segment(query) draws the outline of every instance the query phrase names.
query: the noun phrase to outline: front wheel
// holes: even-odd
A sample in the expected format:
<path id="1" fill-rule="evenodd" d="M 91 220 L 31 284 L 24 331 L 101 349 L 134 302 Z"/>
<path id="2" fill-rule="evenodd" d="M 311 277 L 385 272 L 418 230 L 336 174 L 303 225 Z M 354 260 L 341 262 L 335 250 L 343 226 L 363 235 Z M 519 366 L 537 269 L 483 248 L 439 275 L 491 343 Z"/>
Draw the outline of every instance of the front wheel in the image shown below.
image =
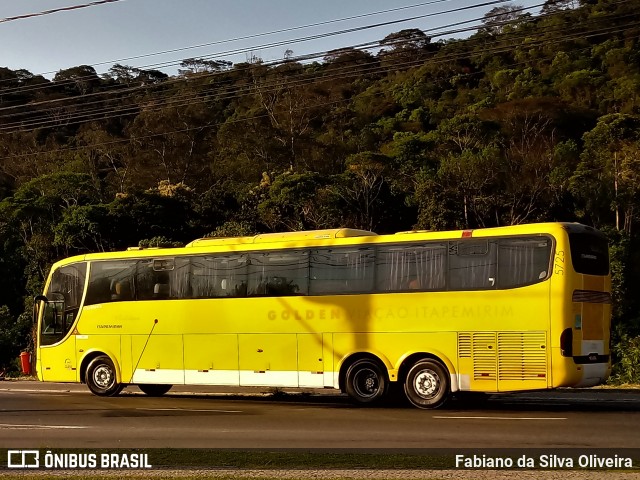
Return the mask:
<path id="1" fill-rule="evenodd" d="M 92 360 L 87 368 L 86 375 L 86 382 L 88 387 L 93 394 L 99 396 L 114 396 L 119 394 L 125 385 L 118 383 L 114 364 L 108 356 L 102 355 Z"/>
<path id="2" fill-rule="evenodd" d="M 416 362 L 411 368 L 407 374 L 404 384 L 405 392 L 407 398 L 414 406 L 424 409 L 438 408 L 446 402 L 450 394 L 450 381 L 447 369 L 438 362 L 430 359 L 423 359 Z"/>
<path id="3" fill-rule="evenodd" d="M 352 364 L 347 371 L 346 376 L 346 392 L 356 403 L 366 405 L 374 404 L 380 401 L 384 396 L 387 390 L 388 381 L 382 367 L 378 363 L 370 359 L 361 359 Z"/>
<path id="4" fill-rule="evenodd" d="M 142 392 L 149 396 L 154 397 L 158 397 L 163 395 L 169 391 L 172 387 L 172 385 L 156 384 L 139 384 L 138 387 Z"/>

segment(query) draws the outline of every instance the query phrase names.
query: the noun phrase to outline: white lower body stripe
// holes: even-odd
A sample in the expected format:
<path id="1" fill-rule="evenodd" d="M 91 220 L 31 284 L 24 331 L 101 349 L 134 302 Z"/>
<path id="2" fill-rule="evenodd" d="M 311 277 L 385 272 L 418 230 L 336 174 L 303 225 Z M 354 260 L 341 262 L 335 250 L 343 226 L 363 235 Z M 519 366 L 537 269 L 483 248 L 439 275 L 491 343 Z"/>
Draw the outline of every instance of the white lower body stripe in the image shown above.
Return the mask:
<path id="1" fill-rule="evenodd" d="M 309 388 L 338 387 L 338 372 L 277 371 L 231 370 L 181 370 L 159 369 L 151 370 L 137 369 L 133 376 L 132 384 L 136 384 L 207 385 L 236 386 L 262 386 L 285 387 L 305 387 Z M 334 383 L 325 384 L 327 380 Z"/>

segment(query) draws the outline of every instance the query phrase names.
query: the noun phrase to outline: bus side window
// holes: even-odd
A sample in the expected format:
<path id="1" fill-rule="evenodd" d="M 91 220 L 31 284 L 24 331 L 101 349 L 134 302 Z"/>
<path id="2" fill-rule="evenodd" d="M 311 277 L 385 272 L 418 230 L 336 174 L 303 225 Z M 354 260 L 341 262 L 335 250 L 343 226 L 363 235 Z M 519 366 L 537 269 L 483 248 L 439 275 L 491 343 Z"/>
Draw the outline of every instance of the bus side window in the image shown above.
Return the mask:
<path id="1" fill-rule="evenodd" d="M 129 280 L 111 280 L 111 301 L 125 301 L 132 300 L 132 294 Z"/>
<path id="2" fill-rule="evenodd" d="M 194 256 L 189 258 L 190 272 L 188 276 L 181 275 L 176 278 L 179 282 L 183 277 L 185 282 L 189 281 L 189 297 L 180 298 L 208 298 L 231 297 L 245 297 L 247 292 L 247 263 L 248 256 L 244 254 L 228 255 Z M 179 287 L 174 277 L 174 287 Z"/>
<path id="3" fill-rule="evenodd" d="M 249 295 L 262 296 L 275 296 L 306 295 L 308 291 L 308 261 L 309 255 L 308 251 L 287 251 L 285 252 L 273 252 L 250 254 L 248 291 Z"/>
<path id="4" fill-rule="evenodd" d="M 497 241 L 469 239 L 460 241 L 451 241 L 449 247 L 449 289 L 453 290 L 496 289 L 497 255 Z"/>
<path id="5" fill-rule="evenodd" d="M 546 237 L 533 237 L 519 237 L 500 239 L 498 254 L 498 280 L 500 288 L 512 288 L 536 283 L 545 279 L 549 269 L 552 241 Z"/>
<path id="6" fill-rule="evenodd" d="M 439 242 L 430 242 L 423 244 L 417 244 L 380 246 L 377 251 L 376 264 L 376 290 L 383 292 L 421 290 L 441 290 L 445 289 L 446 257 L 446 244 Z"/>
<path id="7" fill-rule="evenodd" d="M 247 285 L 245 281 L 244 280 L 237 284 L 236 284 L 234 288 L 233 295 L 231 296 L 240 297 L 245 297 L 247 294 Z"/>
<path id="8" fill-rule="evenodd" d="M 85 300 L 85 304 L 88 305 L 103 303 L 108 302 L 112 299 L 112 294 L 111 281 L 107 278 L 98 278 L 98 279 L 90 283 Z"/>
<path id="9" fill-rule="evenodd" d="M 90 271 L 88 291 L 86 296 L 85 305 L 89 305 L 119 301 L 129 301 L 133 300 L 133 275 L 135 264 L 135 260 L 119 260 L 115 261 L 100 261 L 92 262 Z"/>
<path id="10" fill-rule="evenodd" d="M 313 295 L 355 293 L 372 291 L 375 274 L 374 248 L 366 247 L 359 248 L 349 247 L 343 248 L 312 250 L 310 260 L 310 280 L 309 293 Z"/>
<path id="11" fill-rule="evenodd" d="M 170 294 L 170 285 L 167 283 L 156 283 L 154 286 L 153 297 L 156 299 L 165 299 L 169 298 Z"/>
<path id="12" fill-rule="evenodd" d="M 164 263 L 153 259 L 146 259 L 138 261 L 136 273 L 136 296 L 138 300 L 149 300 L 169 298 L 170 290 L 170 279 L 169 272 L 164 270 L 160 271 L 156 271 L 156 265 L 161 264 L 161 268 Z"/>

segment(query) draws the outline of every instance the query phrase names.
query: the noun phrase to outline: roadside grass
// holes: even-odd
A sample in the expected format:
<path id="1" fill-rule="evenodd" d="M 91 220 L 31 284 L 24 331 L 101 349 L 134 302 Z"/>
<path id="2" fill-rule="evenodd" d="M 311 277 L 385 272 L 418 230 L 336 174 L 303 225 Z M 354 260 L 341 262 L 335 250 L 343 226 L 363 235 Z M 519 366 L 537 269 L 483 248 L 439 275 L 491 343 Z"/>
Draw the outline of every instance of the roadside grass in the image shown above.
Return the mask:
<path id="1" fill-rule="evenodd" d="M 412 469 L 451 468 L 451 456 L 442 455 L 438 456 L 422 454 L 392 453 L 369 453 L 329 452 L 315 451 L 309 452 L 301 451 L 255 451 L 251 450 L 239 451 L 184 449 L 148 450 L 151 463 L 166 468 L 199 468 L 276 469 L 364 469 L 387 470 Z"/>
<path id="2" fill-rule="evenodd" d="M 591 388 L 595 389 L 612 390 L 640 390 L 640 384 L 632 383 L 614 383 L 610 384 L 606 384 L 597 386 Z"/>
<path id="3" fill-rule="evenodd" d="M 407 453 L 360 452 L 300 451 L 220 450 L 197 449 L 64 449 L 65 454 L 114 453 L 123 454 L 148 454 L 149 469 L 41 469 L 19 472 L 0 469 L 0 478 L 9 480 L 74 478 L 92 480 L 137 479 L 179 480 L 226 479 L 243 480 L 398 480 L 416 479 L 425 480 L 449 480 L 456 478 L 471 480 L 495 478 L 497 470 L 467 470 L 454 468 L 452 454 L 435 455 L 423 452 Z M 523 476 L 525 472 L 501 469 L 500 478 L 554 479 L 561 478 L 587 479 L 605 477 L 619 473 L 626 480 L 629 475 L 637 475 L 640 469 L 623 470 L 571 469 L 567 470 L 525 469 L 534 476 Z"/>
<path id="4" fill-rule="evenodd" d="M 49 473 L 32 473 L 29 475 L 2 475 L 0 472 L 0 477 L 7 480 L 25 480 L 25 478 L 36 478 L 40 480 L 50 479 L 57 480 L 61 478 L 71 478 L 76 477 L 85 480 L 106 480 L 126 478 L 128 480 L 147 480 L 151 478 L 155 480 L 201 480 L 205 479 L 226 480 L 307 480 L 311 479 L 316 480 L 324 478 L 328 480 L 364 480 L 368 478 L 366 475 L 358 476 L 333 476 L 327 477 L 320 475 L 306 475 L 302 472 L 299 476 L 287 475 L 270 477 L 259 475 L 249 475 L 245 476 L 236 474 L 210 474 L 202 472 L 192 475 L 184 475 L 179 473 L 161 474 L 131 474 L 121 471 L 117 473 L 110 473 L 94 475 L 89 475 L 78 473 L 61 472 L 57 474 Z M 376 476 L 374 480 L 398 480 L 398 477 L 387 477 Z M 438 477 L 426 478 L 421 478 L 421 480 L 438 480 Z"/>
<path id="5" fill-rule="evenodd" d="M 378 480 L 389 480 L 403 478 L 401 472 L 451 468 L 451 458 L 444 455 L 438 456 L 423 454 L 385 453 L 356 453 L 269 451 L 240 450 L 236 451 L 193 449 L 136 449 L 125 451 L 129 455 L 135 453 L 146 453 L 152 468 L 143 470 L 126 469 L 120 470 L 113 469 L 37 470 L 17 472 L 0 469 L 0 479 L 22 480 L 26 478 L 55 479 L 70 477 L 92 480 L 123 478 L 130 480 L 154 478 L 159 479 L 198 480 L 209 478 L 222 479 L 245 479 L 278 480 L 315 479 L 348 480 L 360 478 L 374 478 Z M 65 454 L 75 453 L 79 454 L 96 453 L 82 449 L 64 449 Z M 118 449 L 100 449 L 99 453 L 126 453 Z M 361 471 L 363 475 L 342 473 L 341 470 Z M 376 472 L 373 477 L 366 472 Z"/>

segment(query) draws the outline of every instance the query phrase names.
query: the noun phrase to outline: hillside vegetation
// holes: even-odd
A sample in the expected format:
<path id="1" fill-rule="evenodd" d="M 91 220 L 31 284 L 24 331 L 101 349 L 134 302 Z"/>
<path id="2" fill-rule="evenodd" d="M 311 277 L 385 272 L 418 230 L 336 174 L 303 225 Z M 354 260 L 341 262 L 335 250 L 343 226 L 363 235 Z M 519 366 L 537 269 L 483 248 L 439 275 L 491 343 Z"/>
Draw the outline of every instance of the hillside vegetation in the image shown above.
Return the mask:
<path id="1" fill-rule="evenodd" d="M 437 40 L 418 30 L 402 30 L 381 40 L 377 49 L 370 51 L 349 47 L 299 59 L 289 50 L 281 62 L 266 63 L 255 57 L 245 63 L 197 58 L 184 60 L 177 76 L 116 64 L 102 77 L 89 65 L 59 71 L 51 81 L 24 70 L 0 70 L 0 365 L 9 366 L 29 341 L 31 296 L 40 292 L 49 267 L 56 259 L 83 252 L 119 249 L 134 245 L 185 242 L 206 235 L 237 235 L 286 230 L 352 227 L 387 233 L 401 230 L 474 228 L 542 221 L 577 221 L 597 227 L 609 235 L 613 262 L 615 381 L 640 381 L 640 240 L 637 232 L 640 207 L 640 0 L 573 1 L 548 2 L 536 17 L 509 3 L 487 13 L 482 27 L 463 40 Z"/>

